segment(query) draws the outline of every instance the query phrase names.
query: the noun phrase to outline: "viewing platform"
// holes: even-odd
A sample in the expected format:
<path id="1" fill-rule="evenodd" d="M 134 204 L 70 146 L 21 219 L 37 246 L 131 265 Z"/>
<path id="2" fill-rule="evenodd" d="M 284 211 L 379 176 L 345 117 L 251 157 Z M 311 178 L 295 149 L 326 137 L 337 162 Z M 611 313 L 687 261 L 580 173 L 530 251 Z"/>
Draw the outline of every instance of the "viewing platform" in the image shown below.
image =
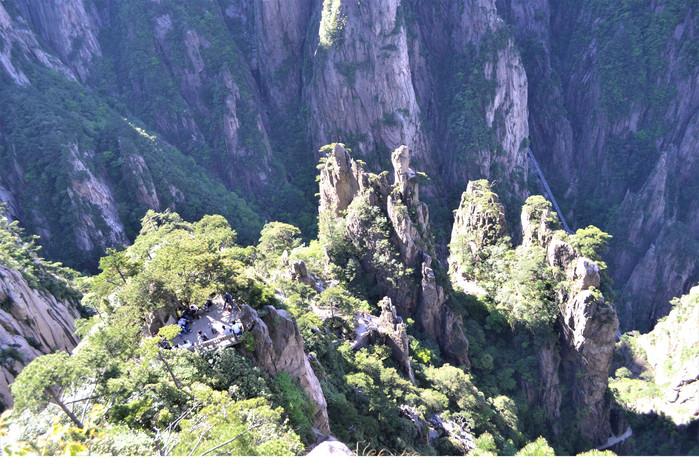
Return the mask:
<path id="1" fill-rule="evenodd" d="M 213 299 L 213 304 L 206 310 L 200 309 L 197 314 L 197 318 L 193 319 L 189 325 L 190 331 L 187 333 L 182 333 L 173 339 L 172 343 L 173 347 L 193 350 L 196 349 L 204 349 L 208 350 L 222 347 L 234 346 L 240 343 L 243 333 L 236 335 L 232 331 L 237 315 L 237 305 L 230 311 L 225 309 L 223 298 L 220 295 Z M 205 339 L 201 338 L 199 331 L 203 334 Z"/>

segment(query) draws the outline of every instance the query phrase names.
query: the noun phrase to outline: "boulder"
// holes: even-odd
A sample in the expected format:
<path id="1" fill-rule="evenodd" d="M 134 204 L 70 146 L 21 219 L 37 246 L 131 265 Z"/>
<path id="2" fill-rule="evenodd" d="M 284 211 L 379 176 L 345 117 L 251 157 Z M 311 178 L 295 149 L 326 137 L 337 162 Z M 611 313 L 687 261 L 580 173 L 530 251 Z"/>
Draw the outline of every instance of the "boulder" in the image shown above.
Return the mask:
<path id="1" fill-rule="evenodd" d="M 331 438 L 320 443 L 311 450 L 307 455 L 316 457 L 323 456 L 355 456 L 355 454 L 343 443 L 332 437 Z"/>
<path id="2" fill-rule="evenodd" d="M 330 432 L 326 401 L 319 381 L 304 350 L 304 344 L 303 339 L 293 319 L 286 311 L 269 306 L 265 306 L 260 313 L 248 305 L 243 305 L 239 317 L 247 334 L 253 335 L 251 347 L 247 347 L 244 338 L 242 351 L 252 358 L 256 364 L 272 375 L 285 372 L 298 382 L 300 386 L 314 405 L 315 409 L 313 422 L 316 429 L 325 434 Z"/>

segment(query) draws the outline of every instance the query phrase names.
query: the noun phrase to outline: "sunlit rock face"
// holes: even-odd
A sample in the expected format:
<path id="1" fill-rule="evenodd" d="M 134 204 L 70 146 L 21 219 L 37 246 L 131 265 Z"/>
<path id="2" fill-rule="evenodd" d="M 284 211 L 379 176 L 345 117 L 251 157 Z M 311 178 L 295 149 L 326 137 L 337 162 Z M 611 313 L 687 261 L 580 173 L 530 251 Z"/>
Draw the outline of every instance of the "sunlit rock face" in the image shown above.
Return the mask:
<path id="1" fill-rule="evenodd" d="M 74 322 L 80 315 L 75 304 L 58 300 L 47 291 L 32 288 L 18 271 L 0 266 L 0 351 L 3 355 L 0 367 L 0 405 L 8 409 L 12 404 L 9 386 L 22 369 L 37 356 L 59 350 L 72 350 L 78 341 L 74 334 Z"/>

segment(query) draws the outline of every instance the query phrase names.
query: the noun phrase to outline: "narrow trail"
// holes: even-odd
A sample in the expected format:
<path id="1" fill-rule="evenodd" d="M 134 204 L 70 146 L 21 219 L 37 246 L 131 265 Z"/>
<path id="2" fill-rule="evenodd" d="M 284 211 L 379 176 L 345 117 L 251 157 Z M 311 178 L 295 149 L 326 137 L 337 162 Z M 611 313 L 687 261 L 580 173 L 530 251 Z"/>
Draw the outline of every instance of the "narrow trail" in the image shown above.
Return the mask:
<path id="1" fill-rule="evenodd" d="M 573 232 L 569 226 L 556 199 L 551 190 L 542 170 L 530 147 L 527 152 L 529 157 L 541 183 L 544 189 L 546 196 L 553 206 L 556 211 L 564 229 L 568 234 L 572 234 Z"/>

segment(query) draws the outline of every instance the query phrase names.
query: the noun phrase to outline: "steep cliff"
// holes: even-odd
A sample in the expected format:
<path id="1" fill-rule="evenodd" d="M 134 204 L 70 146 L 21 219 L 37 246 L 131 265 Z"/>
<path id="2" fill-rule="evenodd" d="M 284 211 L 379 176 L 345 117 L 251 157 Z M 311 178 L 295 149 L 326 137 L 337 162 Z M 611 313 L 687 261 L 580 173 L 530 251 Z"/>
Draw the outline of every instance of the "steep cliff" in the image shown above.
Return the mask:
<path id="1" fill-rule="evenodd" d="M 274 375 L 284 371 L 296 380 L 314 405 L 313 421 L 316 428 L 323 434 L 329 434 L 330 430 L 327 409 L 327 404 L 319 382 L 304 351 L 304 345 L 303 340 L 293 319 L 283 310 L 278 310 L 270 306 L 262 310 L 262 318 L 255 310 L 248 306 L 243 306 L 240 318 L 244 325 L 251 333 L 254 345 L 250 352 L 257 365 Z"/>
<path id="2" fill-rule="evenodd" d="M 412 256 L 419 250 L 443 261 L 452 212 L 467 180 L 486 178 L 494 183 L 513 237 L 519 236 L 519 207 L 531 190 L 526 152 L 531 145 L 573 226 L 599 225 L 615 237 L 607 260 L 615 282 L 622 327 L 647 330 L 667 311 L 669 298 L 684 293 L 697 281 L 698 231 L 696 140 L 699 102 L 696 43 L 697 4 L 679 0 L 626 2 L 618 8 L 604 1 L 493 0 L 361 2 L 357 0 L 208 0 L 196 2 L 131 0 L 4 0 L 0 12 L 0 198 L 32 233 L 40 234 L 47 256 L 90 271 L 105 248 L 124 246 L 137 235 L 139 218 L 149 209 L 176 209 L 189 220 L 214 211 L 226 215 L 246 242 L 255 239 L 263 217 L 298 223 L 310 237 L 315 231 L 313 168 L 317 147 L 330 140 L 343 141 L 376 172 L 391 168 L 390 150 L 403 144 L 411 147 L 413 168 L 431 173 L 420 200 L 430 205 L 436 243 L 431 249 L 395 241 L 410 268 L 422 260 Z M 397 229 L 418 238 L 410 225 Z"/>
<path id="3" fill-rule="evenodd" d="M 610 232 L 614 237 L 608 260 L 619 294 L 619 312 L 624 329 L 650 330 L 656 320 L 669 312 L 669 299 L 686 291 L 697 279 L 697 224 L 696 181 L 698 168 L 696 163 L 699 68 L 695 49 L 698 11 L 696 3 L 675 0 L 628 2 L 618 5 L 600 1 L 566 2 L 503 0 L 497 2 L 501 13 L 513 26 L 529 78 L 530 120 L 533 146 L 574 224 L 580 226 L 592 223 Z"/>
<path id="4" fill-rule="evenodd" d="M 79 293 L 74 282 L 76 274 L 58 264 L 45 261 L 39 254 L 39 248 L 31 237 L 27 238 L 17 222 L 9 222 L 4 216 L 4 209 L 0 206 L 0 410 L 10 407 L 14 404 L 8 387 L 24 367 L 38 356 L 58 350 L 71 350 L 78 342 L 74 332 L 74 322 L 80 315 Z"/>
<path id="5" fill-rule="evenodd" d="M 190 193 L 192 186 L 171 173 L 164 177 L 168 181 L 148 203 L 119 193 L 113 165 L 119 165 L 123 177 L 143 186 L 142 171 L 158 173 L 163 169 L 146 154 L 140 153 L 142 170 L 134 170 L 124 140 L 146 135 L 157 138 L 158 150 L 173 151 L 168 143 L 205 170 L 192 175 L 204 185 L 219 184 L 245 197 L 256 211 L 285 220 L 292 219 L 312 231 L 312 182 L 315 147 L 328 140 L 345 140 L 374 167 L 386 166 L 388 149 L 405 143 L 412 148 L 416 165 L 429 170 L 439 182 L 428 189 L 430 200 L 454 195 L 454 187 L 475 173 L 513 182 L 507 192 L 522 197 L 526 191 L 523 177 L 526 161 L 522 147 L 527 137 L 526 80 L 519 58 L 492 1 L 470 1 L 459 7 L 447 2 L 428 8 L 416 2 L 395 0 L 378 4 L 349 1 L 242 2 L 234 0 L 199 2 L 195 5 L 175 2 L 73 0 L 69 2 L 14 0 L 3 3 L 2 12 L 4 103 L 16 115 L 0 129 L 7 150 L 3 163 L 11 174 L 1 184 L 6 199 L 12 197 L 19 219 L 41 236 L 50 255 L 84 268 L 105 248 L 132 240 L 144 208 L 169 207 L 167 197 L 196 197 L 186 203 L 211 206 Z M 75 220 L 64 225 L 40 208 L 47 203 L 22 196 L 18 182 L 50 152 L 63 152 L 72 146 L 97 162 L 107 158 L 104 168 L 83 163 L 105 199 L 96 205 L 70 205 L 70 197 L 61 200 Z M 60 136 L 33 135 L 41 150 L 21 144 L 28 134 L 18 135 L 37 114 L 44 114 L 46 128 Z M 121 139 L 112 136 L 124 117 L 143 131 Z M 449 34 L 434 36 L 422 25 L 423 21 L 444 23 Z M 82 97 L 71 112 L 64 112 L 59 99 Z M 49 248 L 57 228 L 67 237 L 64 245 Z M 30 101 L 58 86 L 62 92 L 36 103 Z M 447 150 L 440 141 L 455 137 L 460 144 Z M 60 191 L 52 178 L 45 189 L 50 194 Z M 457 70 L 447 65 L 454 54 L 460 56 Z M 439 209 L 438 221 L 449 222 L 445 209 Z M 243 221 L 239 228 L 254 228 L 254 222 Z M 83 231 L 73 231 L 73 224 L 85 224 Z M 221 192 L 219 187 L 201 190 Z"/>
<path id="6" fill-rule="evenodd" d="M 75 303 L 57 299 L 50 292 L 32 287 L 18 271 L 0 265 L 0 409 L 10 407 L 13 403 L 8 387 L 24 366 L 37 356 L 59 350 L 71 350 L 77 343 L 77 338 L 74 334 L 74 322 L 80 315 Z"/>
<path id="7" fill-rule="evenodd" d="M 525 241 L 532 240 L 526 232 L 538 229 L 538 244 L 547 249 L 547 261 L 549 266 L 564 273 L 566 280 L 558 292 L 560 315 L 558 323 L 561 360 L 558 378 L 571 392 L 559 395 L 562 404 L 572 403 L 576 417 L 575 426 L 584 438 L 594 445 L 602 444 L 612 433 L 610 423 L 610 400 L 607 394 L 607 382 L 610 372 L 614 346 L 619 324 L 616 312 L 600 291 L 600 269 L 595 262 L 582 256 L 562 239 L 554 240 L 549 238 L 550 231 L 545 228 L 541 219 L 556 217 L 550 206 L 540 211 L 523 209 L 522 221 Z M 543 375 L 551 372 L 542 359 L 541 370 Z M 562 415 L 560 422 L 564 424 L 571 421 Z M 557 383 L 548 381 L 544 385 L 551 387 Z"/>

